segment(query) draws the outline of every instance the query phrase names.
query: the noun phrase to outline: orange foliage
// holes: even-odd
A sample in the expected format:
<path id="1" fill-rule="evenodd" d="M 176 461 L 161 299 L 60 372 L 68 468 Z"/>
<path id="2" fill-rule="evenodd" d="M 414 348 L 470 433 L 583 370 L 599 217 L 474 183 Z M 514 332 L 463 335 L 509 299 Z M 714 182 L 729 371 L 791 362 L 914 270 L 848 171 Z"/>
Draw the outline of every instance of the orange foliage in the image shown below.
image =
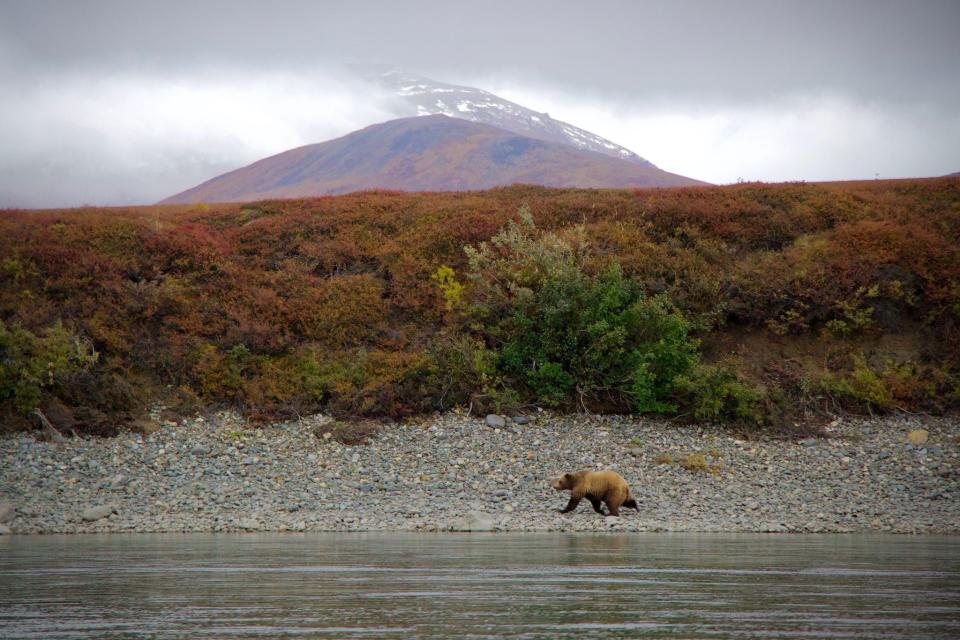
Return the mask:
<path id="1" fill-rule="evenodd" d="M 185 385 L 209 399 L 233 402 L 250 409 L 314 408 L 325 405 L 350 413 L 401 413 L 431 407 L 427 354 L 444 324 L 443 297 L 430 277 L 442 263 L 462 274 L 465 266 L 464 246 L 487 240 L 526 203 L 539 227 L 581 243 L 587 268 L 596 272 L 615 261 L 650 293 L 666 293 L 709 332 L 746 331 L 820 335 L 855 312 L 870 315 L 866 330 L 880 333 L 922 329 L 938 368 L 938 389 L 960 364 L 960 178 L 825 184 L 739 185 L 710 188 L 630 190 L 576 190 L 521 186 L 466 193 L 362 192 L 343 196 L 240 204 L 0 212 L 0 320 L 37 331 L 59 320 L 90 340 L 102 357 L 98 368 L 136 373 L 173 388 Z M 306 349 L 322 360 L 366 363 L 311 387 L 311 364 L 299 356 Z M 905 398 L 919 395 L 916 387 L 902 375 L 891 383 Z M 229 359 L 239 346 L 251 354 L 242 367 Z"/>

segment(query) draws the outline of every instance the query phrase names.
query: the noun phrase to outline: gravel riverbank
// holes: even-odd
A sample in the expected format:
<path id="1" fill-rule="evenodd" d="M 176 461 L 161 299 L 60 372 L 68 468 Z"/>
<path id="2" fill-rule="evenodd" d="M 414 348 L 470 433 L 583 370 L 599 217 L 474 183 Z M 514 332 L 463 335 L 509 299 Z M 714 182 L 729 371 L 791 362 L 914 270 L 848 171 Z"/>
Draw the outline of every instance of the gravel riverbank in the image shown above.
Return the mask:
<path id="1" fill-rule="evenodd" d="M 28 435 L 0 437 L 0 530 L 8 533 L 210 531 L 480 530 L 846 532 L 867 530 L 909 533 L 960 533 L 960 423 L 955 419 L 904 416 L 839 421 L 832 426 L 830 438 L 795 441 L 743 441 L 716 427 L 684 426 L 638 418 L 534 414 L 526 425 L 507 420 L 497 429 L 483 419 L 448 413 L 407 424 L 387 425 L 365 445 L 347 446 L 323 435 L 330 422 L 323 415 L 251 430 L 235 414 L 221 413 L 208 417 L 164 423 L 151 435 L 127 433 L 111 439 L 70 440 L 62 444 L 43 443 Z M 557 473 L 584 468 L 612 468 L 626 477 L 642 510 L 624 510 L 619 518 L 598 516 L 585 501 L 573 514 L 559 515 L 569 496 L 552 491 L 548 484 Z"/>

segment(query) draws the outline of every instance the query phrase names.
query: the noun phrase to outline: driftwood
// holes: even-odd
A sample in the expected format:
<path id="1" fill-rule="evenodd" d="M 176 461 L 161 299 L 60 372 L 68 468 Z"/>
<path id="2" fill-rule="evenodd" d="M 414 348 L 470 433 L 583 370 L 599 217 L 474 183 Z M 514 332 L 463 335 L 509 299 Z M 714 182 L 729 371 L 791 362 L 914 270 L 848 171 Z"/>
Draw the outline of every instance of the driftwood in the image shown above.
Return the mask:
<path id="1" fill-rule="evenodd" d="M 45 415 L 39 408 L 37 408 L 30 412 L 37 417 L 42 425 L 45 436 L 51 441 L 56 442 L 66 442 L 67 440 L 53 425 Z"/>

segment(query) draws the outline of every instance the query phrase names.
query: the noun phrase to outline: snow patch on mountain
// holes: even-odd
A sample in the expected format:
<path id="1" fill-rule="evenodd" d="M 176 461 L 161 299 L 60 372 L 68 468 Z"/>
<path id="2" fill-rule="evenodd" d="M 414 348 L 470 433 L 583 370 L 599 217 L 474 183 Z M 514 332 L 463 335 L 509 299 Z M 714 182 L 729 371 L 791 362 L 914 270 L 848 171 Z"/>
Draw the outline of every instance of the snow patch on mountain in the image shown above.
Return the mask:
<path id="1" fill-rule="evenodd" d="M 404 112 L 397 115 L 415 115 L 419 116 L 439 114 L 494 126 L 519 134 L 548 141 L 565 143 L 578 148 L 650 166 L 654 165 L 635 153 L 600 136 L 550 117 L 548 113 L 540 113 L 499 97 L 487 91 L 471 87 L 447 84 L 398 71 L 382 71 L 369 76 L 382 88 L 399 99 Z"/>

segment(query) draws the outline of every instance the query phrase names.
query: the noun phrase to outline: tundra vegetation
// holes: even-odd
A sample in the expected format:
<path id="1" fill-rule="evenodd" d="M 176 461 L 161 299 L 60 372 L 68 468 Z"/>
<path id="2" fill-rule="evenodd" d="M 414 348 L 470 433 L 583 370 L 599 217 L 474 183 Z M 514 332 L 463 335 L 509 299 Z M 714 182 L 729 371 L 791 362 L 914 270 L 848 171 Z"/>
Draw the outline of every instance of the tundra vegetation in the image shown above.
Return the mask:
<path id="1" fill-rule="evenodd" d="M 0 412 L 6 429 L 32 428 L 36 407 L 62 430 L 105 435 L 137 419 L 154 399 L 183 412 L 216 405 L 236 406 L 258 421 L 322 410 L 340 416 L 396 417 L 462 406 L 477 411 L 508 411 L 538 406 L 574 411 L 643 413 L 732 422 L 785 433 L 829 412 L 946 411 L 960 407 L 960 178 L 939 179 L 818 184 L 758 184 L 634 191 L 555 189 L 525 186 L 461 193 L 366 192 L 334 197 L 252 203 L 0 212 Z"/>

